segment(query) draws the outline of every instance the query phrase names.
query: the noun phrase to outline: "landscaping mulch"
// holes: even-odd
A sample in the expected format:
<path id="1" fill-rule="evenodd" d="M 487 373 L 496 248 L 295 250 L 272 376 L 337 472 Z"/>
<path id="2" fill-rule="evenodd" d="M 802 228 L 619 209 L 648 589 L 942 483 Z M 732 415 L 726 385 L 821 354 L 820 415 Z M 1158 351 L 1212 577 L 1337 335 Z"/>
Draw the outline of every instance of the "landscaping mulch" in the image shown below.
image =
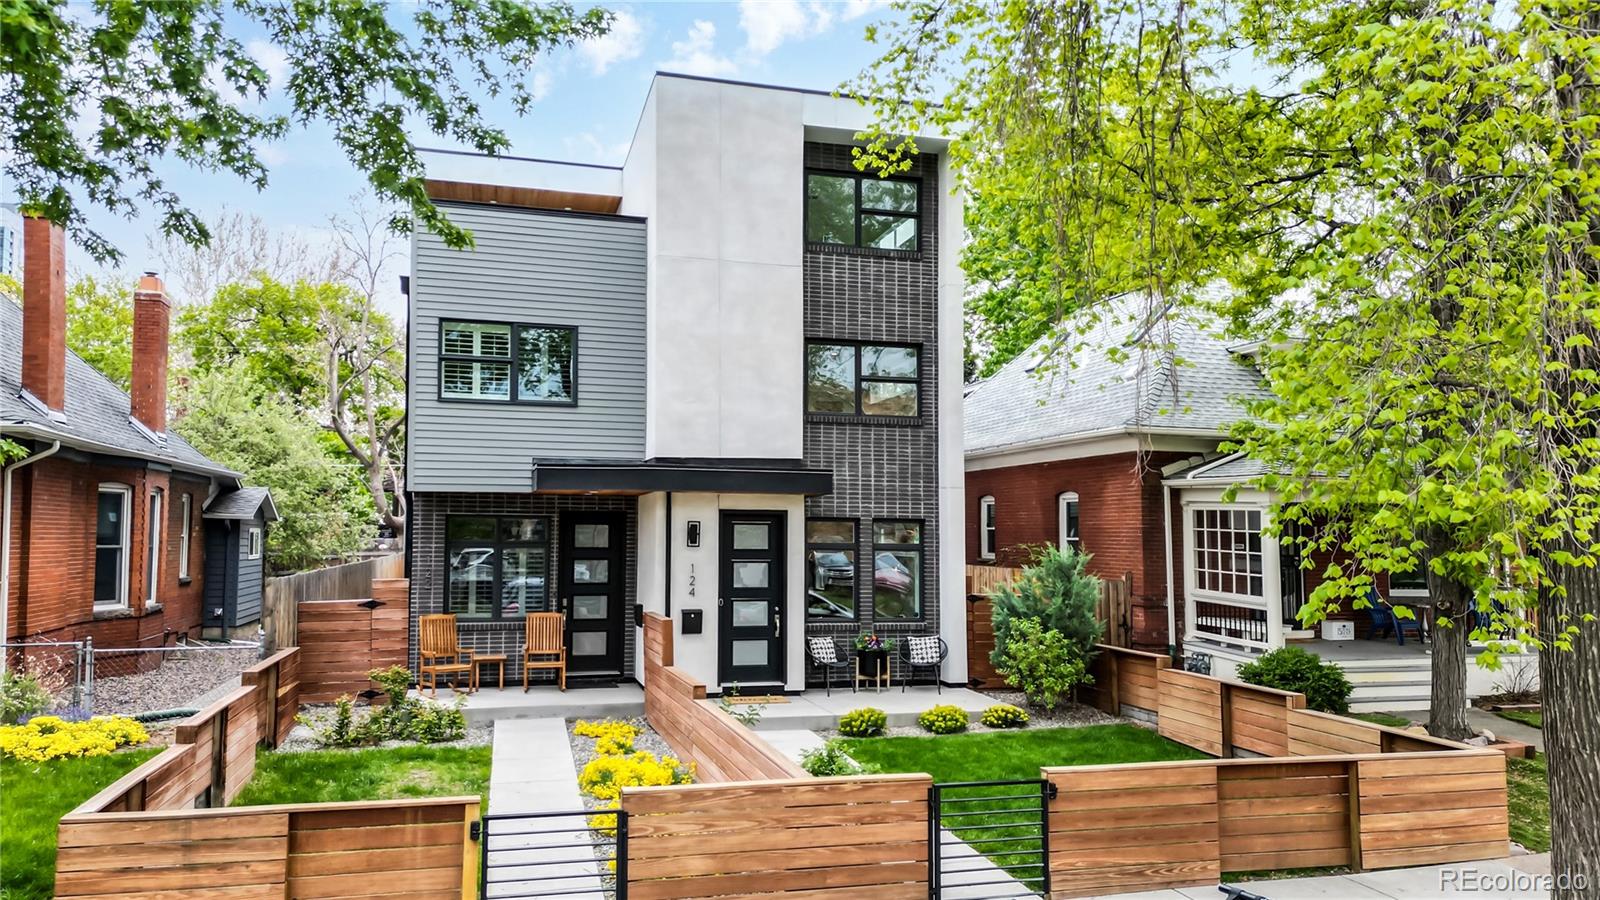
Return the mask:
<path id="1" fill-rule="evenodd" d="M 493 737 L 493 724 L 469 725 L 464 738 L 454 741 L 425 744 L 404 740 L 391 740 L 369 746 L 381 748 L 389 748 L 415 746 L 441 747 L 466 747 L 491 745 Z M 282 752 L 300 752 L 326 749 L 317 741 L 314 730 L 306 724 L 297 723 L 276 749 Z M 332 720 L 335 706 L 331 704 L 306 704 L 301 706 L 300 715 L 323 727 Z M 367 705 L 354 708 L 353 721 L 357 726 L 374 713 L 378 707 Z"/>

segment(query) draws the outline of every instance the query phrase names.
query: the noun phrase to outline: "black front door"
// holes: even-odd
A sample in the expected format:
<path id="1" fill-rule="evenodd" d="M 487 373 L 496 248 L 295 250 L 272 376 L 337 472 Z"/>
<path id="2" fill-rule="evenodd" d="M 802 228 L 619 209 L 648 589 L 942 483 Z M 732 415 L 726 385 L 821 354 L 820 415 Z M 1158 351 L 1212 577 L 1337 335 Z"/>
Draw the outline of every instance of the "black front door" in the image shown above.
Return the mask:
<path id="1" fill-rule="evenodd" d="M 721 560 L 719 609 L 720 659 L 720 680 L 724 683 L 781 683 L 784 679 L 783 629 L 785 580 L 783 562 L 785 518 L 783 513 L 723 512 L 721 520 Z"/>
<path id="2" fill-rule="evenodd" d="M 571 675 L 621 675 L 623 659 L 623 627 L 625 615 L 625 517 L 622 513 L 570 512 L 561 516 L 559 597 L 562 611 L 566 614 L 568 669 Z"/>

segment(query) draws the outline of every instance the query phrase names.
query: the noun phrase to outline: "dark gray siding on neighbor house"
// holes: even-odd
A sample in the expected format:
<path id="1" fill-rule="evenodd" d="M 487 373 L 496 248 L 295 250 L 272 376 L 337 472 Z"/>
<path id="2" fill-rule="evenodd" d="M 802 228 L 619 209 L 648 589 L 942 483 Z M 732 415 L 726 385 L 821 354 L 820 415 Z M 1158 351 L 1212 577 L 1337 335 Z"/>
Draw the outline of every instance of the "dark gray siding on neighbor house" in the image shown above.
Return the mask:
<path id="1" fill-rule="evenodd" d="M 234 603 L 229 613 L 227 625 L 231 627 L 260 621 L 264 575 L 264 552 L 267 526 L 258 513 L 253 521 L 238 523 L 237 574 L 237 591 Z M 248 556 L 249 541 L 246 534 L 251 527 L 262 529 L 263 554 L 253 559 Z"/>
<path id="2" fill-rule="evenodd" d="M 937 284 L 939 195 L 937 156 L 921 155 L 906 174 L 921 179 L 919 246 L 917 253 L 890 253 L 846 247 L 808 245 L 804 255 L 804 327 L 807 340 L 880 341 L 920 346 L 920 416 L 912 422 L 807 413 L 804 428 L 804 457 L 808 466 L 831 468 L 835 486 L 831 494 L 806 499 L 808 517 L 848 518 L 857 521 L 857 621 L 808 621 L 807 633 L 845 639 L 867 628 L 890 635 L 938 634 L 940 610 L 938 460 L 938 288 Z M 874 583 L 872 520 L 912 519 L 922 523 L 921 618 L 910 621 L 878 618 L 873 605 Z M 808 170 L 854 172 L 850 146 L 806 142 L 804 159 Z"/>
<path id="3" fill-rule="evenodd" d="M 206 520 L 204 531 L 205 556 L 204 563 L 204 607 L 203 622 L 207 627 L 219 627 L 223 625 L 226 611 L 233 603 L 237 592 L 235 543 L 232 530 L 233 522 L 224 520 Z"/>
<path id="4" fill-rule="evenodd" d="M 645 430 L 646 264 L 645 225 L 641 220 L 565 214 L 497 206 L 441 204 L 456 224 L 473 232 L 476 249 L 452 251 L 435 235 L 420 229 L 414 240 L 411 286 L 408 488 L 417 491 L 527 491 L 533 457 L 641 459 Z M 536 405 L 439 399 L 439 322 L 447 319 L 577 327 L 576 405 Z"/>

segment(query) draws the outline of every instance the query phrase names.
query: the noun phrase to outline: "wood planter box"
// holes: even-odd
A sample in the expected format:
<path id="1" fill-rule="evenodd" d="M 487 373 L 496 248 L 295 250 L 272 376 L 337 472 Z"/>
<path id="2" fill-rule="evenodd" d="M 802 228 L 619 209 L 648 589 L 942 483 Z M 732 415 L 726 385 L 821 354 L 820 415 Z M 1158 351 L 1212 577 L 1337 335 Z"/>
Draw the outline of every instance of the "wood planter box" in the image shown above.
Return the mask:
<path id="1" fill-rule="evenodd" d="M 1509 758 L 1530 759 L 1536 757 L 1536 749 L 1530 744 L 1521 741 L 1501 738 L 1488 745 L 1489 748 L 1499 750 Z"/>

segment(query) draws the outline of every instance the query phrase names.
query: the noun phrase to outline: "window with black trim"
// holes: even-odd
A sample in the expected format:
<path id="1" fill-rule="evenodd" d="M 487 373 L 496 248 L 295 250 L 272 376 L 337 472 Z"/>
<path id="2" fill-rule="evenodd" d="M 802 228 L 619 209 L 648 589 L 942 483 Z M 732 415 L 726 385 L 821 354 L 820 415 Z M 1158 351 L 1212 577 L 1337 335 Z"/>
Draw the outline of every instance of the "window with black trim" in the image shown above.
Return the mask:
<path id="1" fill-rule="evenodd" d="M 920 347 L 911 345 L 822 342 L 807 342 L 806 412 L 915 418 L 919 413 Z"/>
<path id="2" fill-rule="evenodd" d="M 897 251 L 916 251 L 918 247 L 920 219 L 919 201 L 920 180 L 912 178 L 884 178 L 864 173 L 808 172 L 806 192 L 806 236 L 808 242 Z"/>
<path id="3" fill-rule="evenodd" d="M 450 516 L 446 523 L 446 611 L 464 619 L 516 619 L 532 612 L 553 611 L 548 589 L 550 520 L 545 517 Z"/>
<path id="4" fill-rule="evenodd" d="M 439 396 L 444 399 L 508 402 L 571 404 L 575 403 L 576 333 L 575 327 L 459 321 L 441 321 Z"/>
<path id="5" fill-rule="evenodd" d="M 849 519 L 810 518 L 806 520 L 806 547 L 808 572 L 807 617 L 816 620 L 848 621 L 856 619 L 857 551 L 857 521 Z"/>
<path id="6" fill-rule="evenodd" d="M 896 520 L 873 520 L 873 581 L 874 615 L 875 620 L 898 619 L 919 619 L 922 615 L 922 525 L 920 521 Z"/>

